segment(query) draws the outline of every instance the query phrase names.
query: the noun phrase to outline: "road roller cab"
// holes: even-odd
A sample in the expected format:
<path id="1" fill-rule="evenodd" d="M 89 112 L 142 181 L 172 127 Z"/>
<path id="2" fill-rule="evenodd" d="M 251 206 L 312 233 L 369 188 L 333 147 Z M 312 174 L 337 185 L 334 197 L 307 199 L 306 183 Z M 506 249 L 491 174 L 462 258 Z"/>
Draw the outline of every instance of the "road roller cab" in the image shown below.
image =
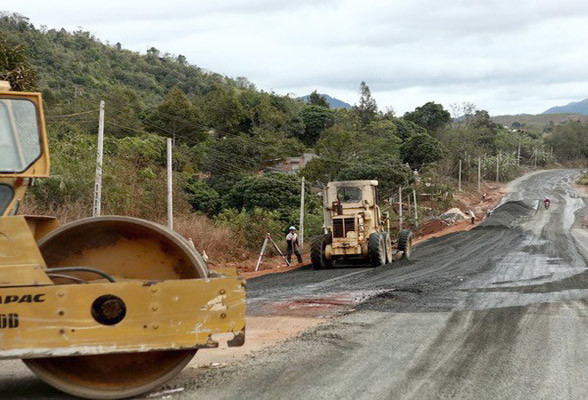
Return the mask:
<path id="1" fill-rule="evenodd" d="M 86 398 L 121 398 L 133 396 L 157 387 L 181 371 L 199 349 L 217 347 L 214 335 L 232 333 L 227 343 L 230 347 L 244 344 L 245 320 L 245 283 L 233 269 L 209 271 L 205 262 L 190 242 L 166 227 L 149 221 L 121 216 L 107 216 L 83 219 L 61 226 L 54 218 L 15 215 L 32 179 L 49 176 L 50 161 L 40 93 L 10 92 L 4 83 L 0 83 L 0 360 L 19 358 L 42 380 L 67 393 Z"/>
<path id="2" fill-rule="evenodd" d="M 331 267 L 335 261 L 351 262 L 355 260 L 375 267 L 391 262 L 396 259 L 409 257 L 411 248 L 412 238 L 410 231 L 406 230 L 400 231 L 398 235 L 398 244 L 394 247 L 390 231 L 390 220 L 387 213 L 382 213 L 377 203 L 377 180 L 356 180 L 348 181 L 329 182 L 323 192 L 324 228 L 324 234 L 318 237 L 312 242 L 311 257 L 314 269 L 321 269 Z"/>

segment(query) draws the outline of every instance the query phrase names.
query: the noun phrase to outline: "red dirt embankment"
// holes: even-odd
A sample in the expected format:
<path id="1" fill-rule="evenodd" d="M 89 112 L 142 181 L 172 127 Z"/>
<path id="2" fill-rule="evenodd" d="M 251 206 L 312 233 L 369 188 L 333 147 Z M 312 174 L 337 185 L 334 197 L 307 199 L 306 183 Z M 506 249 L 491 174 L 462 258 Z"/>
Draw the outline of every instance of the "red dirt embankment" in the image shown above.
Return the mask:
<path id="1" fill-rule="evenodd" d="M 438 219 L 431 219 L 423 221 L 420 227 L 414 234 L 414 243 L 455 232 L 470 230 L 483 220 L 487 210 L 495 207 L 503 196 L 507 193 L 508 184 L 491 182 L 484 182 L 481 187 L 481 193 L 486 193 L 484 197 L 475 190 L 465 191 L 455 194 L 452 207 L 456 207 L 466 213 L 471 209 L 477 217 L 474 226 L 470 220 L 460 221 L 453 223 Z M 254 272 L 258 257 L 250 258 L 242 261 L 228 262 L 222 262 L 222 267 L 233 267 L 238 269 L 241 275 L 247 279 L 271 273 L 280 273 L 289 271 L 309 264 L 310 256 L 307 243 L 303 256 L 304 262 L 298 265 L 293 257 L 292 266 L 287 266 L 284 259 L 280 256 L 265 257 L 258 271 Z M 210 267 L 215 268 L 213 259 Z"/>
<path id="2" fill-rule="evenodd" d="M 190 363 L 189 368 L 222 368 L 246 356 L 255 357 L 256 351 L 292 337 L 299 335 L 306 330 L 326 322 L 329 316 L 336 315 L 342 309 L 349 307 L 350 302 L 349 293 L 344 295 L 327 297 L 320 299 L 301 299 L 290 301 L 278 302 L 272 306 L 272 311 L 264 316 L 247 316 L 247 339 L 244 346 L 229 348 L 222 340 L 220 348 L 211 351 L 201 350 L 196 358 Z M 469 220 L 458 222 L 450 226 L 446 223 L 436 220 L 425 221 L 415 236 L 415 242 L 426 240 L 433 237 L 445 235 L 454 232 L 468 230 L 475 226 L 482 221 L 487 209 L 495 207 L 507 191 L 507 185 L 491 183 L 483 186 L 481 191 L 486 193 L 484 200 L 478 193 L 464 192 L 455 196 L 456 200 L 453 205 L 465 212 L 472 210 L 476 216 L 476 224 L 472 225 Z M 258 272 L 254 272 L 257 261 L 257 257 L 235 262 L 222 263 L 222 266 L 235 266 L 246 279 L 271 273 L 280 273 L 301 267 L 296 264 L 290 267 L 286 266 L 284 259 L 279 256 L 264 258 Z M 303 258 L 307 263 L 309 259 L 308 252 L 303 252 Z"/>
<path id="3" fill-rule="evenodd" d="M 485 217 L 487 211 L 496 207 L 502 198 L 508 191 L 508 184 L 502 183 L 488 182 L 484 182 L 481 187 L 481 193 L 486 195 L 480 195 L 477 191 L 473 192 L 462 192 L 454 195 L 455 200 L 453 206 L 468 214 L 469 210 L 473 211 L 476 217 L 473 226 L 469 219 L 460 221 L 453 223 L 439 219 L 431 219 L 424 221 L 419 229 L 416 233 L 414 243 L 460 231 L 467 231 L 478 225 Z"/>

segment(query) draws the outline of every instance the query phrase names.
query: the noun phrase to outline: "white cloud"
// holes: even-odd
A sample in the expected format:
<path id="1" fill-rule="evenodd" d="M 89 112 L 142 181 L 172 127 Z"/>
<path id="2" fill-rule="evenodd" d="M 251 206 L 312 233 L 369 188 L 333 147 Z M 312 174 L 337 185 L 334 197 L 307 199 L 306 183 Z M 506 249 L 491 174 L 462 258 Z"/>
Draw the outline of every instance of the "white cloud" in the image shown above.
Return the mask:
<path id="1" fill-rule="evenodd" d="M 565 1 L 525 0 L 521 1 L 489 0 L 482 2 L 459 0 L 441 2 L 430 0 L 377 1 L 339 0 L 323 1 L 231 0 L 220 2 L 182 0 L 164 3 L 146 0 L 121 1 L 104 0 L 100 5 L 68 0 L 52 2 L 29 0 L 21 3 L 13 10 L 27 16 L 38 26 L 75 28 L 81 26 L 105 41 L 120 42 L 126 47 L 143 52 L 152 45 L 165 52 L 187 55 L 189 61 L 204 68 L 232 76 L 246 76 L 260 88 L 281 93 L 306 94 L 315 88 L 351 103 L 357 102 L 359 81 L 366 80 L 381 109 L 391 106 L 400 113 L 433 100 L 447 105 L 457 101 L 471 101 L 494 114 L 530 112 L 536 113 L 552 106 L 588 97 L 588 59 L 585 55 L 585 44 L 588 37 L 588 1 Z"/>

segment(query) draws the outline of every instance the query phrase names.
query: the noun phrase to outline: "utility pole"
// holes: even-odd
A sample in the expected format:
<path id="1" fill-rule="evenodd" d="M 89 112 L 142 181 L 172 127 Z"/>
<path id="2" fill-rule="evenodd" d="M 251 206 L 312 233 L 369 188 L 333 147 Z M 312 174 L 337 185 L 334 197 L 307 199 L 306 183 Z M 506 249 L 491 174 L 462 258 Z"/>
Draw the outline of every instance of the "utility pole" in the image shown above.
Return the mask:
<path id="1" fill-rule="evenodd" d="M 519 139 L 517 154 L 517 166 L 520 166 L 520 157 L 521 143 Z"/>
<path id="2" fill-rule="evenodd" d="M 407 218 L 410 218 L 411 214 L 411 196 L 409 192 L 407 195 Z"/>
<path id="3" fill-rule="evenodd" d="M 173 205 L 172 182 L 172 139 L 167 137 L 167 215 L 168 227 L 173 230 Z"/>
<path id="4" fill-rule="evenodd" d="M 497 155 L 496 160 L 496 182 L 499 182 L 499 171 L 500 155 L 500 151 Z"/>
<path id="5" fill-rule="evenodd" d="M 103 152 L 104 126 L 104 116 L 105 102 L 101 100 L 100 104 L 99 115 L 99 125 L 98 132 L 97 153 L 96 168 L 95 183 L 94 194 L 93 209 L 93 216 L 100 216 L 101 214 L 102 183 Z"/>
<path id="6" fill-rule="evenodd" d="M 462 173 L 462 161 L 460 158 L 459 162 L 458 177 L 458 190 L 461 191 L 462 191 L 461 183 Z"/>
<path id="7" fill-rule="evenodd" d="M 535 148 L 534 153 L 534 167 L 538 166 L 537 165 L 537 156 L 538 152 L 537 148 Z"/>
<path id="8" fill-rule="evenodd" d="M 403 229 L 402 228 L 403 223 L 402 204 L 402 188 L 400 185 L 399 190 L 399 230 Z"/>
<path id="9" fill-rule="evenodd" d="M 300 210 L 300 220 L 299 241 L 300 247 L 302 247 L 304 242 L 304 225 L 305 203 L 305 179 L 306 178 L 302 177 L 301 186 Z"/>
<path id="10" fill-rule="evenodd" d="M 413 189 L 414 210 L 415 227 L 418 229 L 418 210 L 417 203 L 416 190 Z"/>
<path id="11" fill-rule="evenodd" d="M 482 191 L 481 190 L 481 157 L 478 157 L 478 192 Z"/>

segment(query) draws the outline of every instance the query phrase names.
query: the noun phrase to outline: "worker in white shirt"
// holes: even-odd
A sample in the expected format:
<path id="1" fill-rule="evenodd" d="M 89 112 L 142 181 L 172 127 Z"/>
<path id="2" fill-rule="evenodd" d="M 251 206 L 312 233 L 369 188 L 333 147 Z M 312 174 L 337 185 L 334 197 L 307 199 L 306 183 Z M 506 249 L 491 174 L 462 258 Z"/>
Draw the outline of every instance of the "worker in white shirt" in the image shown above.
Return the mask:
<path id="1" fill-rule="evenodd" d="M 476 217 L 473 211 L 471 209 L 469 212 L 471 220 L 471 224 L 474 225 L 475 223 L 475 219 Z"/>
<path id="2" fill-rule="evenodd" d="M 288 230 L 288 234 L 286 235 L 287 249 L 287 259 L 288 263 L 291 263 L 291 258 L 293 252 L 296 256 L 299 264 L 303 262 L 301 254 L 298 249 L 299 245 L 298 236 L 296 232 L 296 228 L 292 225 Z"/>

